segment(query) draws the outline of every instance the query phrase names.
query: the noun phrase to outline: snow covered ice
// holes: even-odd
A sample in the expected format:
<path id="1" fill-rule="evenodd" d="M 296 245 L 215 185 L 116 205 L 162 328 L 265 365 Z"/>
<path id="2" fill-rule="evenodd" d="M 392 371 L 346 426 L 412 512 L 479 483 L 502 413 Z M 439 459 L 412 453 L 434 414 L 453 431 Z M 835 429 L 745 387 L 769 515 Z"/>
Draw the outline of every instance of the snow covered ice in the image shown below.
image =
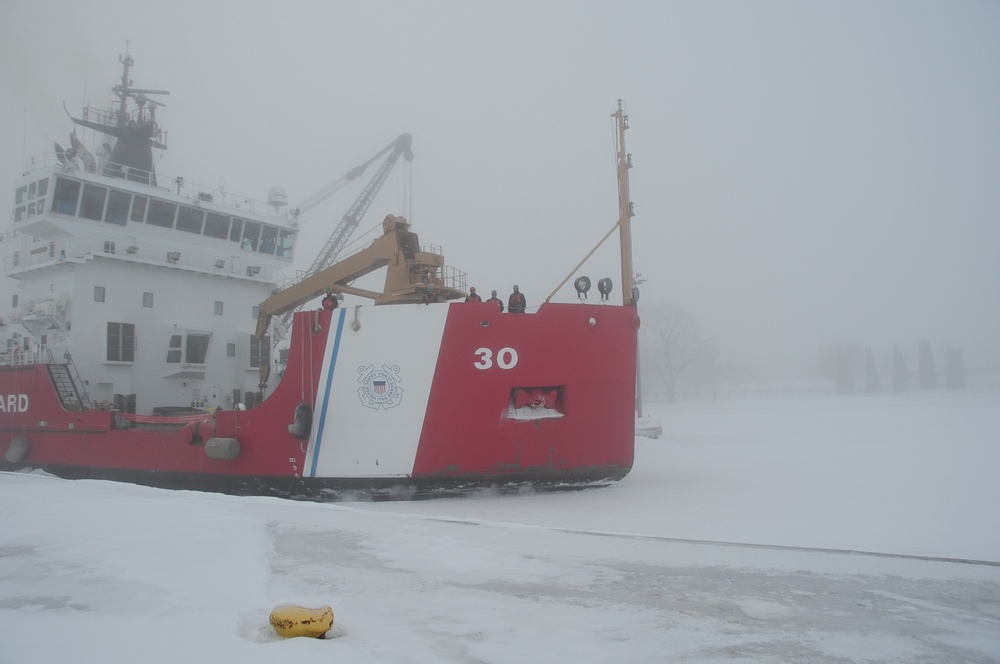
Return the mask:
<path id="1" fill-rule="evenodd" d="M 609 487 L 563 493 L 481 494 L 474 497 L 410 502 L 311 503 L 160 490 L 106 482 L 61 480 L 38 474 L 0 474 L 0 662 L 11 662 L 491 662 L 1000 662 L 1000 535 L 996 526 L 1000 456 L 1000 394 L 919 394 L 682 403 L 649 407 L 664 432 L 658 440 L 638 437 L 635 469 L 625 480 Z M 270 610 L 283 603 L 332 606 L 337 619 L 326 640 L 280 639 L 267 623 Z"/>

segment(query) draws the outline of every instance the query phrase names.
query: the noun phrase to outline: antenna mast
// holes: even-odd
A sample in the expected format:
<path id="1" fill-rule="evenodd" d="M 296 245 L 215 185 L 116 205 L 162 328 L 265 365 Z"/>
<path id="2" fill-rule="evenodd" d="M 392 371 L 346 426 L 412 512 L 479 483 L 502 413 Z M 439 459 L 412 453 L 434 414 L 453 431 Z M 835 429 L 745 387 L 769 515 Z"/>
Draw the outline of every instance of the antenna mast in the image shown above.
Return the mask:
<path id="1" fill-rule="evenodd" d="M 624 113 L 622 100 L 618 99 L 618 110 L 612 115 L 616 120 L 617 127 L 616 138 L 617 165 L 619 196 L 619 219 L 618 224 L 620 236 L 623 304 L 627 306 L 635 304 L 633 274 L 631 232 L 631 218 L 634 214 L 629 189 L 629 171 L 632 167 L 631 160 L 631 154 L 625 153 L 625 142 L 624 133 L 629 128 L 628 115 Z"/>
<path id="2" fill-rule="evenodd" d="M 597 250 L 613 233 L 616 228 L 620 230 L 623 306 L 634 306 L 638 298 L 634 283 L 632 259 L 631 232 L 630 220 L 634 214 L 629 192 L 629 183 L 628 172 L 631 167 L 631 155 L 625 152 L 624 133 L 628 126 L 628 115 L 624 114 L 622 100 L 618 99 L 618 111 L 610 116 L 616 119 L 616 131 L 615 136 L 617 159 L 617 173 L 619 192 L 619 219 L 605 235 L 559 284 L 544 301 L 549 302 L 568 280 Z"/>

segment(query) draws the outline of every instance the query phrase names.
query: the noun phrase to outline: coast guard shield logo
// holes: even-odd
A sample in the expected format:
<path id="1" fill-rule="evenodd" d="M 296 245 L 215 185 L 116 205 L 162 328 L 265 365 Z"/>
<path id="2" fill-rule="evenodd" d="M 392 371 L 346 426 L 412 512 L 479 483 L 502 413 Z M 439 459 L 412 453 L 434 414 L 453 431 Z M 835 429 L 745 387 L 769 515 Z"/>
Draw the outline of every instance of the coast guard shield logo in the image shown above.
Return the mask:
<path id="1" fill-rule="evenodd" d="M 376 369 L 373 364 L 366 367 L 358 367 L 359 376 L 358 381 L 361 385 L 358 391 L 359 398 L 364 406 L 374 409 L 383 408 L 387 409 L 400 405 L 403 389 L 398 385 L 401 381 L 398 366 L 383 365 L 381 369 Z"/>

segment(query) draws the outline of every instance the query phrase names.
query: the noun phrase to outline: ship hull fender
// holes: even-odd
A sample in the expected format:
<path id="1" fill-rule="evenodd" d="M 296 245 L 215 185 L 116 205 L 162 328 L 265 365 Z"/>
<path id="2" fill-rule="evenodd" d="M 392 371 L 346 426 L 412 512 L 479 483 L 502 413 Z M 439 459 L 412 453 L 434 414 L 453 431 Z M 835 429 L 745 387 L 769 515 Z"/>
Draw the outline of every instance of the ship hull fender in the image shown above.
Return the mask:
<path id="1" fill-rule="evenodd" d="M 11 442 L 6 452 L 5 456 L 7 463 L 19 463 L 26 455 L 30 447 L 29 441 L 23 437 L 16 437 Z"/>
<path id="2" fill-rule="evenodd" d="M 234 438 L 226 438 L 214 437 L 207 440 L 205 446 L 205 453 L 209 458 L 219 460 L 231 460 L 235 459 L 240 455 L 241 449 L 239 441 Z"/>
<path id="3" fill-rule="evenodd" d="M 293 423 L 289 425 L 288 431 L 299 440 L 305 440 L 309 438 L 312 426 L 312 410 L 306 403 L 300 403 L 295 409 L 294 414 Z"/>

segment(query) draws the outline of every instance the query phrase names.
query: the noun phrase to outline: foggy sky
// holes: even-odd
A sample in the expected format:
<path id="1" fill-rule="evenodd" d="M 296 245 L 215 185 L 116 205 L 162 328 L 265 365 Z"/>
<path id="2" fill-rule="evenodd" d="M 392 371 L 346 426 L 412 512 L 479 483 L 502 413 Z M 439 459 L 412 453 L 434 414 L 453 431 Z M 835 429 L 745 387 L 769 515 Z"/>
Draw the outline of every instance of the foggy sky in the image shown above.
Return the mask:
<path id="1" fill-rule="evenodd" d="M 0 201 L 7 221 L 23 159 L 65 142 L 72 127 L 61 105 L 76 115 L 86 102 L 103 107 L 120 74 L 118 59 L 129 39 L 136 86 L 171 90 L 159 117 L 170 138 L 157 171 L 265 200 L 269 185 L 282 184 L 293 207 L 405 132 L 413 134 L 412 209 L 402 194 L 410 176 L 398 167 L 355 237 L 391 213 L 409 216 L 423 243 L 441 244 L 449 264 L 469 272 L 469 284 L 506 295 L 516 282 L 536 306 L 613 224 L 618 214 L 611 116 L 620 97 L 629 113 L 636 270 L 646 278 L 641 303 L 668 302 L 692 312 L 724 356 L 759 362 L 799 363 L 837 341 L 869 345 L 881 357 L 895 344 L 914 352 L 920 339 L 965 349 L 967 367 L 1000 363 L 1000 4 L 992 2 L 381 2 L 169 2 L 101 0 L 91 3 L 1 0 L 0 13 Z M 299 267 L 315 258 L 306 245 L 324 242 L 359 191 L 356 187 L 304 222 Z M 614 239 L 580 273 L 620 280 Z M 555 299 L 575 298 L 568 285 Z"/>

